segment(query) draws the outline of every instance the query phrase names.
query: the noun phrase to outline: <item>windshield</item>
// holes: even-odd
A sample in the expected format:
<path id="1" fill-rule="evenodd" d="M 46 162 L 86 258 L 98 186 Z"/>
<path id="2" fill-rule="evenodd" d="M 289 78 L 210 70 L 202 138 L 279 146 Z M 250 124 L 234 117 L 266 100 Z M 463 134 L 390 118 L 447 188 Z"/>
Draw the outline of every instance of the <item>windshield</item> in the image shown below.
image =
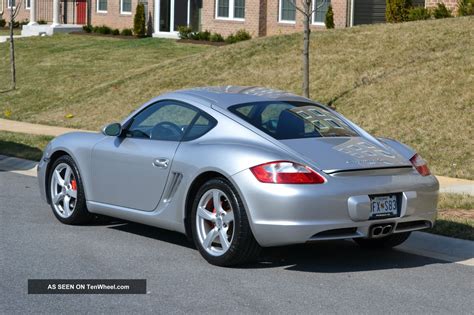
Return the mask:
<path id="1" fill-rule="evenodd" d="M 354 130 L 334 114 L 322 107 L 317 105 L 299 102 L 286 102 L 277 101 L 273 102 L 261 102 L 241 104 L 229 107 L 230 111 L 264 132 L 278 140 L 323 137 L 353 137 L 358 135 Z"/>

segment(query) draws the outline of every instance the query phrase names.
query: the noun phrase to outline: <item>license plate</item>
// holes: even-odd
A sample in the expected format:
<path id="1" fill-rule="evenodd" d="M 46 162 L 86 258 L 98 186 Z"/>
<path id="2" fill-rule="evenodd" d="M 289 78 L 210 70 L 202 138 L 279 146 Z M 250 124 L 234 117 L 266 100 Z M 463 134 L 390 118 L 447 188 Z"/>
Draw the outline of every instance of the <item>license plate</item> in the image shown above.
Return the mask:
<path id="1" fill-rule="evenodd" d="M 370 218 L 373 219 L 385 218 L 396 217 L 398 213 L 398 207 L 396 195 L 388 195 L 386 196 L 375 196 L 371 197 L 371 209 Z"/>

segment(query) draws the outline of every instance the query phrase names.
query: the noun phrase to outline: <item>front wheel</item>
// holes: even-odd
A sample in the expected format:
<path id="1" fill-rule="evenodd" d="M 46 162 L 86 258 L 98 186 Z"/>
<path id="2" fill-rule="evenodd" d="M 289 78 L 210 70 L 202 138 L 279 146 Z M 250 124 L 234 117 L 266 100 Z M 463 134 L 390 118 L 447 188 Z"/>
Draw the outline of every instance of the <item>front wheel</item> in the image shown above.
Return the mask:
<path id="1" fill-rule="evenodd" d="M 48 178 L 51 207 L 56 218 L 61 222 L 65 224 L 79 224 L 84 223 L 90 220 L 92 216 L 88 211 L 86 207 L 86 202 L 84 193 L 82 180 L 74 160 L 69 155 L 64 155 L 57 159 L 53 164 Z"/>
<path id="2" fill-rule="evenodd" d="M 382 248 L 391 248 L 397 246 L 401 244 L 407 240 L 411 233 L 412 232 L 405 232 L 401 233 L 397 233 L 382 237 L 370 239 L 371 238 L 355 238 L 353 239 L 356 243 L 362 247 L 367 248 L 379 249 Z"/>
<path id="3" fill-rule="evenodd" d="M 219 178 L 210 180 L 203 185 L 196 195 L 193 205 L 191 217 L 193 238 L 197 248 L 201 254 L 209 263 L 220 266 L 227 266 L 245 263 L 255 259 L 260 251 L 260 247 L 252 234 L 244 206 L 238 194 L 229 182 Z"/>

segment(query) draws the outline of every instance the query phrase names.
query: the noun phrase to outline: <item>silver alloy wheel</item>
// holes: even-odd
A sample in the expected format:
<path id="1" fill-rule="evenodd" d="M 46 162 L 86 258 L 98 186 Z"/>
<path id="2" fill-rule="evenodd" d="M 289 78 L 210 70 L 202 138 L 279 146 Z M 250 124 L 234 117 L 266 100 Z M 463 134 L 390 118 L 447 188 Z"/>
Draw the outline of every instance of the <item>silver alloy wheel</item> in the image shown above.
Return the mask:
<path id="1" fill-rule="evenodd" d="M 71 168 L 68 164 L 64 163 L 59 163 L 55 168 L 51 176 L 51 188 L 50 186 L 51 201 L 54 209 L 57 214 L 63 218 L 69 218 L 72 214 L 75 208 L 77 200 L 77 183 Z"/>
<path id="2" fill-rule="evenodd" d="M 197 232 L 199 241 L 202 246 L 210 255 L 217 256 L 223 255 L 229 248 L 232 242 L 234 233 L 234 212 L 228 198 L 224 192 L 218 189 L 210 189 L 202 196 L 198 204 L 196 219 Z"/>

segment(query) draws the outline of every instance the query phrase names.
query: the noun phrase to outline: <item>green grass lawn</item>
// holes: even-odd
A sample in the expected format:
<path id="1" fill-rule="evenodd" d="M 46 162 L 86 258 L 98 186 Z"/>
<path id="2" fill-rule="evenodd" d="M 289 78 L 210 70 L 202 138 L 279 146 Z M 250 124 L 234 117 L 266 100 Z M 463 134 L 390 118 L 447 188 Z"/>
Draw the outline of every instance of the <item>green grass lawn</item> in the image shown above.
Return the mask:
<path id="1" fill-rule="evenodd" d="M 0 154 L 22 158 L 37 161 L 41 158 L 42 153 L 48 142 L 54 137 L 46 136 L 30 135 L 26 134 L 0 131 Z"/>
<path id="2" fill-rule="evenodd" d="M 440 195 L 438 207 L 438 216 L 434 227 L 426 232 L 458 238 L 470 240 L 474 240 L 474 197 L 466 194 L 451 194 L 445 193 Z"/>
<path id="3" fill-rule="evenodd" d="M 414 22 L 391 25 L 372 25 L 312 33 L 311 54 L 311 98 L 333 104 L 342 113 L 375 135 L 395 138 L 412 146 L 428 161 L 433 172 L 438 175 L 474 179 L 473 147 L 474 89 L 474 17 Z M 143 102 L 163 92 L 187 87 L 213 85 L 258 85 L 287 90 L 297 93 L 301 92 L 301 60 L 302 34 L 294 34 L 262 38 L 218 48 L 201 45 L 179 44 L 170 40 L 147 39 L 139 40 L 122 40 L 70 35 L 18 40 L 18 90 L 0 93 L 0 116 L 6 110 L 12 111 L 11 118 L 32 122 L 81 128 L 96 129 L 107 122 L 119 120 Z M 4 43 L 0 48 L 0 90 L 9 88 L 8 47 Z M 72 120 L 65 117 L 69 114 L 73 114 Z"/>
<path id="4" fill-rule="evenodd" d="M 3 36 L 10 35 L 10 32 L 8 28 L 0 28 L 0 36 Z M 14 35 L 19 35 L 21 34 L 21 30 L 20 28 L 16 28 L 15 30 L 14 28 Z"/>

